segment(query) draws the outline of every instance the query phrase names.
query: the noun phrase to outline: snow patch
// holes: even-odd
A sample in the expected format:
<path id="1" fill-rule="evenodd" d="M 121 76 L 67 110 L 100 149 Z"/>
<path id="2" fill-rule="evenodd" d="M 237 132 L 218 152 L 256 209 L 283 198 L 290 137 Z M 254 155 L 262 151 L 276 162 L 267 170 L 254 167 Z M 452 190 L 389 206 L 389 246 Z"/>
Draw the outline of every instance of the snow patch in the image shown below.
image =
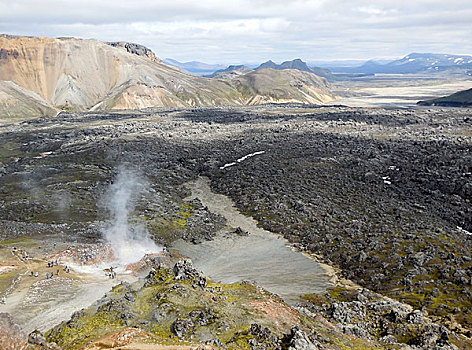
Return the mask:
<path id="1" fill-rule="evenodd" d="M 460 232 L 468 235 L 472 235 L 472 233 L 466 230 L 461 227 L 457 226 L 457 228 Z"/>
<path id="2" fill-rule="evenodd" d="M 246 160 L 257 155 L 263 154 L 266 152 L 264 151 L 258 151 L 244 156 L 236 160 L 236 162 L 234 162 L 228 163 L 220 167 L 220 170 L 233 166 Z"/>

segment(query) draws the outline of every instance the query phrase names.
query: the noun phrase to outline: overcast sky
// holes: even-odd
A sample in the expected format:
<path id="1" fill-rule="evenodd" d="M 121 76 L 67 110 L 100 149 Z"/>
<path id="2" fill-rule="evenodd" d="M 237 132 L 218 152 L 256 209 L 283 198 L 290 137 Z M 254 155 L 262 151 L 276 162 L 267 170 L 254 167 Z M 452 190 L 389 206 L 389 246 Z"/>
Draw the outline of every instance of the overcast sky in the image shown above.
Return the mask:
<path id="1" fill-rule="evenodd" d="M 307 61 L 349 59 L 390 58 L 400 57 L 412 52 L 426 52 L 472 54 L 472 0 L 379 0 L 375 1 L 309 0 L 292 1 L 288 0 L 205 0 L 193 1 L 171 0 L 166 1 L 138 0 L 0 0 L 0 33 L 56 37 L 67 36 L 98 39 L 105 41 L 131 41 L 148 46 L 161 58 L 171 57 L 181 61 L 197 60 L 212 63 L 256 63 L 271 59 L 278 62 L 299 57 Z"/>

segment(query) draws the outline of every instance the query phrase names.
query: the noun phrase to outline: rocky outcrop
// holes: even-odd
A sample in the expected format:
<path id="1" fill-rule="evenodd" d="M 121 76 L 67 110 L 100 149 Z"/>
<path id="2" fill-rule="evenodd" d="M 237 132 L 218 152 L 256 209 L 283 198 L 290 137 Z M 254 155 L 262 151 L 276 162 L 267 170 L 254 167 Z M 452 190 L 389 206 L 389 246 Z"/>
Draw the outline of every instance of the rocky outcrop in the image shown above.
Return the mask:
<path id="1" fill-rule="evenodd" d="M 42 333 L 37 330 L 31 332 L 28 337 L 28 343 L 32 345 L 37 349 L 46 350 L 60 350 L 60 348 L 56 343 L 52 342 L 48 342 Z"/>
<path id="2" fill-rule="evenodd" d="M 162 60 L 157 57 L 153 51 L 146 47 L 142 45 L 134 43 L 124 42 L 108 42 L 107 44 L 111 46 L 121 48 L 132 54 L 134 54 L 140 56 L 144 56 L 155 62 L 162 63 Z"/>
<path id="3" fill-rule="evenodd" d="M 409 306 L 366 290 L 352 290 L 339 288 L 323 297 L 318 297 L 314 303 L 308 305 L 308 314 L 321 314 L 340 329 L 344 334 L 369 339 L 374 339 L 382 343 L 399 346 L 404 343 L 412 346 L 416 349 L 428 349 L 447 350 L 458 349 L 451 342 L 450 336 L 457 342 L 459 338 L 456 334 L 452 335 L 448 329 L 432 321 L 424 310 L 414 310 Z M 302 307 L 302 311 L 307 310 Z"/>
<path id="4" fill-rule="evenodd" d="M 9 313 L 0 313 L 0 349 L 10 350 L 25 349 L 27 346 L 27 339 L 25 335 L 22 331 L 20 327 L 13 321 L 13 319 Z"/>
<path id="5" fill-rule="evenodd" d="M 200 272 L 194 268 L 192 262 L 188 259 L 180 260 L 174 265 L 173 269 L 174 275 L 176 280 L 193 280 L 193 286 L 198 286 L 204 289 L 207 285 L 207 281 L 205 276 Z"/>
<path id="6" fill-rule="evenodd" d="M 292 327 L 291 332 L 289 339 L 289 343 L 288 350 L 317 350 L 320 348 L 314 344 L 309 338 L 307 334 L 304 331 L 297 327 Z"/>

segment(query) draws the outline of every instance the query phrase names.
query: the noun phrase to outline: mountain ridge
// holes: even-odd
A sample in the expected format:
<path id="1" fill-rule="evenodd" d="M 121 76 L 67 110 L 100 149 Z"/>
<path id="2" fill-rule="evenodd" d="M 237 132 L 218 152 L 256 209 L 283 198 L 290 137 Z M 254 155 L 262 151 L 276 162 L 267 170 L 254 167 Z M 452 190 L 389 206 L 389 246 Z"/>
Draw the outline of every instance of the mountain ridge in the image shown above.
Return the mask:
<path id="1" fill-rule="evenodd" d="M 299 57 L 290 61 L 285 61 L 280 64 L 277 64 L 271 60 L 269 60 L 259 65 L 255 70 L 263 69 L 266 68 L 270 68 L 278 70 L 293 69 L 313 73 L 325 78 L 329 79 L 333 78 L 330 70 L 324 68 L 316 67 L 309 67 L 306 62 L 302 61 Z"/>
<path id="2" fill-rule="evenodd" d="M 213 74 L 207 76 L 207 77 L 221 79 L 231 79 L 240 75 L 248 73 L 254 71 L 254 70 L 249 67 L 245 65 L 231 65 L 226 68 L 215 71 Z"/>
<path id="3" fill-rule="evenodd" d="M 332 70 L 339 73 L 354 73 L 377 74 L 410 74 L 427 73 L 456 72 L 470 75 L 468 71 L 472 69 L 472 56 L 466 55 L 439 54 L 431 53 L 417 53 L 413 52 L 399 59 L 383 64 L 370 60 L 357 67 L 333 67 Z"/>

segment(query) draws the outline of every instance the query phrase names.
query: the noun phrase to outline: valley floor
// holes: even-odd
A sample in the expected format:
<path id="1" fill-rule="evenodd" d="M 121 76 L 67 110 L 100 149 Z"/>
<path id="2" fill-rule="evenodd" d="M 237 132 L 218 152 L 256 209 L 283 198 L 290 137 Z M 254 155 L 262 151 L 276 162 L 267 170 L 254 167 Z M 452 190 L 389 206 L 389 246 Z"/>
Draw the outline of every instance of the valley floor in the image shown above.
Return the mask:
<path id="1" fill-rule="evenodd" d="M 342 79 L 333 83 L 333 91 L 341 97 L 330 104 L 342 104 L 354 107 L 397 106 L 399 107 L 414 106 L 417 102 L 449 95 L 455 92 L 472 88 L 472 80 L 468 77 L 463 77 L 459 78 L 447 76 L 428 76 L 401 74 L 376 74 L 378 75 L 353 78 L 344 80 Z"/>

